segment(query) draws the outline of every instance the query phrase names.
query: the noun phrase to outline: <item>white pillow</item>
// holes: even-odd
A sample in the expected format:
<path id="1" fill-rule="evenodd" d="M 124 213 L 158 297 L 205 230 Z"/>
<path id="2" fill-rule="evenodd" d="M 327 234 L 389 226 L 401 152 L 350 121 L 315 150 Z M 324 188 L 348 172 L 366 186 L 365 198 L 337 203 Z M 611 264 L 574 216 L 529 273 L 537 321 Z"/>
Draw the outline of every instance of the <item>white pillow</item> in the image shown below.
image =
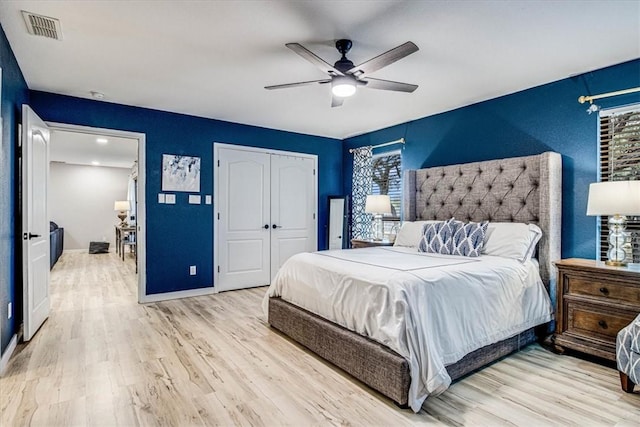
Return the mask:
<path id="1" fill-rule="evenodd" d="M 520 223 L 502 223 L 490 222 L 488 226 L 487 233 L 482 253 L 486 255 L 498 256 L 516 259 L 523 263 L 529 260 L 535 252 L 536 246 L 542 235 L 542 231 L 537 225 Z"/>
<path id="2" fill-rule="evenodd" d="M 417 248 L 422 237 L 424 225 L 428 223 L 434 223 L 439 221 L 428 220 L 430 221 L 404 221 L 400 229 L 397 234 L 394 244 L 394 246 L 409 247 Z"/>

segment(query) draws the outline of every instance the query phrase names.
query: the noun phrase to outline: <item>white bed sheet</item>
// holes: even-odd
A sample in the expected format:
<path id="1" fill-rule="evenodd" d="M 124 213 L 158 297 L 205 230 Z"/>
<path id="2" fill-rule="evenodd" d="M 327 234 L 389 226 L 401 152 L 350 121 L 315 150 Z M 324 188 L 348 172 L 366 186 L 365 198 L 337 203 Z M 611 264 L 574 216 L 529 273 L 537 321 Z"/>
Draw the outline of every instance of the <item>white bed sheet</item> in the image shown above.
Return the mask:
<path id="1" fill-rule="evenodd" d="M 276 296 L 387 346 L 409 361 L 411 380 L 408 405 L 417 413 L 426 397 L 445 391 L 452 382 L 444 366 L 452 364 L 474 350 L 510 337 L 550 320 L 553 312 L 548 294 L 540 278 L 537 264 L 534 260 L 523 264 L 516 260 L 485 255 L 475 258 L 419 253 L 415 248 L 377 247 L 351 250 L 336 250 L 297 254 L 288 260 L 280 269 L 268 290 L 263 303 L 264 313 L 268 316 L 268 298 Z"/>

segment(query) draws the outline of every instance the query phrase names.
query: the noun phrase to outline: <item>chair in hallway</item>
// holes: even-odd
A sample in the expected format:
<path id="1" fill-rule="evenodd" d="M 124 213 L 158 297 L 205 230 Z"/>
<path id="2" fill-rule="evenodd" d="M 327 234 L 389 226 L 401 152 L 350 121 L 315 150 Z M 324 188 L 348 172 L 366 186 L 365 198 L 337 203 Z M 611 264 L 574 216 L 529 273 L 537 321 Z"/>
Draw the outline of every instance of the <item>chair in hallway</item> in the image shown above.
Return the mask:
<path id="1" fill-rule="evenodd" d="M 124 261 L 126 252 L 125 249 L 128 246 L 130 250 L 134 255 L 135 263 L 135 271 L 137 274 L 137 253 L 136 232 L 129 232 L 120 242 L 121 247 L 120 248 L 120 254 L 123 261 Z"/>

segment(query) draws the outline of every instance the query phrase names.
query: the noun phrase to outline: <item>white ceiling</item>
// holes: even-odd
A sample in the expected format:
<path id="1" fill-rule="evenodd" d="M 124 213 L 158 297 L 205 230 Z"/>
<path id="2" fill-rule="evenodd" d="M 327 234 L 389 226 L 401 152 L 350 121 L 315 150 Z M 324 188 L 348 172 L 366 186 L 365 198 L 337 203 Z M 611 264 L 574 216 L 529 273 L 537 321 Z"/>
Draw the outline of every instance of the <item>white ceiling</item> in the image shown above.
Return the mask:
<path id="1" fill-rule="evenodd" d="M 137 158 L 137 140 L 133 139 L 99 135 L 68 131 L 52 130 L 51 137 L 49 159 L 53 162 L 60 162 L 70 164 L 114 167 L 131 169 Z M 107 142 L 98 143 L 97 138 L 105 138 Z"/>
<path id="2" fill-rule="evenodd" d="M 316 135 L 344 138 L 467 105 L 640 57 L 640 2 L 634 1 L 197 1 L 14 1 L 0 1 L 0 19 L 30 89 L 88 98 L 91 90 L 104 93 L 107 101 Z M 371 76 L 420 85 L 413 94 L 361 89 L 340 108 L 330 108 L 330 89 L 327 85 L 267 91 L 263 86 L 324 78 L 322 73 L 286 47 L 285 43 L 297 41 L 331 64 L 339 58 L 333 41 L 349 37 L 355 44 L 347 57 L 358 64 L 409 40 L 415 42 L 421 50 Z M 20 9 L 60 19 L 64 38 L 63 42 L 27 34 Z"/>

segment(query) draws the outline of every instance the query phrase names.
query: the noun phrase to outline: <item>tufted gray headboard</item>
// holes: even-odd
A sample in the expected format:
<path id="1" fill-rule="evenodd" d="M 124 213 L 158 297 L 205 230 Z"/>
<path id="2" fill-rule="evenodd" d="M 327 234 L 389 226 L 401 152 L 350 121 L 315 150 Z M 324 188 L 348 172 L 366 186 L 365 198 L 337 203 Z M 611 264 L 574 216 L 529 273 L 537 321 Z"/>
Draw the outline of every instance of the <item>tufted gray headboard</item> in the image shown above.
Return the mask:
<path id="1" fill-rule="evenodd" d="M 534 223 L 542 229 L 543 236 L 538 246 L 538 256 L 541 277 L 551 294 L 555 296 L 555 268 L 553 262 L 561 258 L 562 163 L 560 153 L 548 152 L 537 155 L 404 171 L 404 220 L 445 220 L 452 217 L 465 221 L 481 221 Z"/>

